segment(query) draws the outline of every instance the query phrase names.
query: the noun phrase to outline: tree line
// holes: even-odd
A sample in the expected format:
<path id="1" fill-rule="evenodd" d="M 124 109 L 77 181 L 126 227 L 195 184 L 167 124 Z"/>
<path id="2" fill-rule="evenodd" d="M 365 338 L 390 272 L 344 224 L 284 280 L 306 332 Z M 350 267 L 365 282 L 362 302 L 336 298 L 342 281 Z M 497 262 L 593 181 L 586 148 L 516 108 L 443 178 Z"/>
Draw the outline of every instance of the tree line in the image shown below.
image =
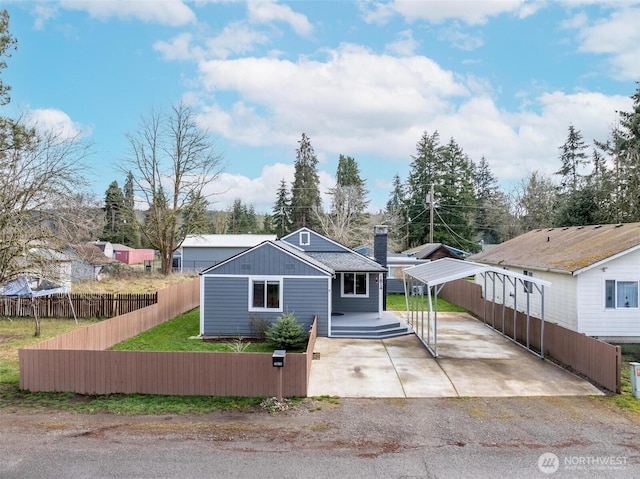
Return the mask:
<path id="1" fill-rule="evenodd" d="M 281 237 L 301 227 L 309 227 L 349 247 L 370 243 L 374 223 L 390 225 L 390 251 L 399 251 L 431 240 L 474 252 L 484 243 L 498 243 L 534 228 L 588 224 L 640 221 L 640 83 L 630 112 L 618 112 L 618 122 L 606 139 L 588 145 L 577 128 L 569 124 L 566 142 L 558 148 L 558 169 L 551 177 L 535 170 L 510 191 L 502 191 L 485 157 L 473 161 L 453 138 L 443 142 L 438 132 L 424 132 L 416 144 L 406 180 L 395 174 L 384 210 L 375 213 L 369 212 L 369 193 L 355 157 L 339 154 L 334 186 L 326 193 L 331 200 L 325 211 L 319 187 L 318 160 L 309 137 L 303 132 L 295 153 L 293 182 L 281 179 L 270 214 L 258 215 L 253 206 L 238 199 L 225 211 L 211 211 L 211 187 L 222 172 L 222 158 L 210 133 L 200 127 L 195 112 L 182 102 L 162 111 L 152 111 L 141 117 L 137 128 L 127 135 L 128 153 L 118 168 L 125 179 L 122 188 L 113 180 L 102 202 L 89 193 L 85 161 L 91 154 L 91 146 L 79 136 L 70 138 L 54 130 L 45 130 L 33 125 L 27 117 L 10 118 L 0 114 L 0 285 L 27 271 L 41 271 L 51 264 L 49 250 L 60 251 L 67 245 L 98 239 L 139 247 L 148 247 L 160 251 L 162 273 L 171 273 L 173 253 L 188 234 L 223 233 L 272 233 Z M 3 83 L 1 74 L 18 43 L 9 30 L 9 14 L 0 9 L 0 107 L 10 103 L 10 86 Z"/>

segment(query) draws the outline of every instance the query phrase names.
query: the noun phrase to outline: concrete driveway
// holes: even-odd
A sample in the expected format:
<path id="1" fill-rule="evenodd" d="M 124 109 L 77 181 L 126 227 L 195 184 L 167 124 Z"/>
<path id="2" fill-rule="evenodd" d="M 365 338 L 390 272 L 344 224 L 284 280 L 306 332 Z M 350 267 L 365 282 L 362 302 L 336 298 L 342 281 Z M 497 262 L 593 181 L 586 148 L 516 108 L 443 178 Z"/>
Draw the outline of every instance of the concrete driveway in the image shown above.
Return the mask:
<path id="1" fill-rule="evenodd" d="M 311 370 L 308 396 L 366 397 L 371 398 L 396 397 L 416 398 L 423 397 L 481 397 L 603 395 L 601 391 L 588 382 L 549 362 L 540 359 L 465 313 L 440 313 L 438 317 L 438 359 L 433 358 L 415 335 L 379 340 L 318 338 L 313 352 L 319 353 L 319 359 L 314 360 Z"/>

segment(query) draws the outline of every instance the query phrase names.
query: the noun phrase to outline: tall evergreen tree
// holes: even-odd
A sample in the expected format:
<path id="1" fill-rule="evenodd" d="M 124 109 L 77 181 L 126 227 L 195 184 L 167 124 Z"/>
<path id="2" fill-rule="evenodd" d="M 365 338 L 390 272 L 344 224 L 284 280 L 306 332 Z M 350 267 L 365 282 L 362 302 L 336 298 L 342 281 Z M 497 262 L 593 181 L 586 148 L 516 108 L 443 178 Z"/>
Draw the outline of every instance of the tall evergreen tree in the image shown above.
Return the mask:
<path id="1" fill-rule="evenodd" d="M 476 211 L 475 207 L 473 165 L 469 158 L 452 137 L 449 142 L 442 150 L 442 170 L 439 174 L 439 192 L 440 204 L 436 211 L 439 227 L 434 232 L 434 241 L 457 246 L 464 250 L 473 251 L 477 250 L 477 241 L 474 232 L 474 219 Z"/>
<path id="2" fill-rule="evenodd" d="M 493 174 L 484 155 L 476 166 L 474 163 L 474 177 L 475 195 L 477 206 L 475 217 L 475 226 L 476 232 L 484 243 L 495 244 L 504 241 L 508 235 L 507 231 L 504 227 L 508 222 L 509 211 L 508 204 L 505 197 L 499 190 L 497 178 Z"/>
<path id="3" fill-rule="evenodd" d="M 283 237 L 292 231 L 291 220 L 291 208 L 288 188 L 285 180 L 283 177 L 277 192 L 277 197 L 272 210 L 273 214 L 271 217 L 271 223 L 273 231 L 280 237 Z"/>
<path id="4" fill-rule="evenodd" d="M 594 191 L 594 200 L 597 208 L 593 223 L 598 224 L 607 224 L 616 222 L 616 213 L 614 207 L 614 187 L 612 170 L 608 167 L 603 149 L 603 145 L 598 142 L 594 142 L 592 157 L 592 170 L 586 179 L 586 185 Z"/>
<path id="5" fill-rule="evenodd" d="M 189 234 L 209 234 L 213 233 L 213 226 L 211 218 L 208 211 L 209 203 L 207 199 L 199 192 L 196 192 L 189 195 L 186 206 L 182 212 L 183 218 L 182 224 L 192 225 L 190 227 L 189 233 L 183 232 L 184 235 Z"/>
<path id="6" fill-rule="evenodd" d="M 397 172 L 392 179 L 392 191 L 386 204 L 383 217 L 383 222 L 389 226 L 389 251 L 400 251 L 406 248 L 406 237 L 405 230 L 406 223 L 405 186 Z"/>
<path id="7" fill-rule="evenodd" d="M 635 222 L 640 221 L 640 91 L 640 82 L 637 82 L 636 92 L 630 97 L 633 101 L 632 110 L 628 112 L 622 111 L 618 112 L 619 118 L 619 125 L 612 133 L 612 150 L 619 173 L 616 190 L 619 196 L 617 207 L 620 215 L 619 222 Z"/>
<path id="8" fill-rule="evenodd" d="M 336 175 L 336 186 L 328 192 L 332 198 L 330 214 L 318 216 L 323 234 L 347 246 L 354 247 L 363 243 L 370 234 L 367 227 L 368 217 L 366 210 L 370 201 L 367 198 L 368 192 L 360 175 L 358 164 L 354 158 L 348 156 L 340 155 Z"/>
<path id="9" fill-rule="evenodd" d="M 553 226 L 553 221 L 555 198 L 557 190 L 551 179 L 538 171 L 535 171 L 530 173 L 527 179 L 522 181 L 518 202 L 519 218 L 522 232 L 526 232 L 538 228 L 547 228 Z"/>
<path id="10" fill-rule="evenodd" d="M 141 248 L 141 240 L 140 233 L 136 227 L 137 223 L 136 221 L 134 183 L 134 178 L 132 172 L 129 171 L 126 178 L 123 188 L 124 202 L 123 214 L 124 230 L 124 239 L 123 244 L 133 248 Z"/>
<path id="11" fill-rule="evenodd" d="M 123 192 L 119 187 L 117 181 L 113 181 L 109 186 L 105 193 L 104 212 L 105 210 L 105 225 L 103 230 L 102 239 L 113 243 L 120 243 L 124 241 L 125 211 L 125 204 Z"/>
<path id="12" fill-rule="evenodd" d="M 406 199 L 406 239 L 405 244 L 406 248 L 416 246 L 428 241 L 430 228 L 428 206 L 427 202 L 429 198 L 430 190 L 432 183 L 436 189 L 433 201 L 437 201 L 441 192 L 439 190 L 440 174 L 443 170 L 441 145 L 439 143 L 439 134 L 436 130 L 431 136 L 425 131 L 416 146 L 416 154 L 412 158 L 409 175 L 407 180 Z M 434 242 L 436 237 L 434 233 Z"/>
<path id="13" fill-rule="evenodd" d="M 234 234 L 239 234 L 256 233 L 258 230 L 257 216 L 253 205 L 246 206 L 241 199 L 236 198 L 229 212 L 228 219 L 228 232 Z"/>
<path id="14" fill-rule="evenodd" d="M 585 151 L 588 147 L 583 140 L 582 133 L 572 125 L 569 125 L 567 138 L 564 144 L 560 148 L 560 155 L 561 167 L 555 174 L 561 176 L 561 192 L 573 192 L 583 186 L 583 176 L 579 171 L 589 163 L 588 157 Z"/>
<path id="15" fill-rule="evenodd" d="M 560 148 L 560 154 L 561 168 L 556 172 L 561 178 L 555 203 L 553 219 L 554 226 L 572 226 L 593 224 L 598 216 L 599 205 L 596 201 L 597 195 L 592 183 L 588 181 L 586 176 L 579 171 L 589 164 L 589 160 L 585 151 L 588 147 L 583 140 L 582 133 L 571 124 L 568 129 L 568 135 L 566 141 Z"/>
<path id="16" fill-rule="evenodd" d="M 322 208 L 321 198 L 319 188 L 319 178 L 317 170 L 318 161 L 310 141 L 307 135 L 304 132 L 299 142 L 300 146 L 296 151 L 295 171 L 291 194 L 291 214 L 292 226 L 294 230 L 303 227 L 316 228 L 318 223 L 317 217 Z"/>

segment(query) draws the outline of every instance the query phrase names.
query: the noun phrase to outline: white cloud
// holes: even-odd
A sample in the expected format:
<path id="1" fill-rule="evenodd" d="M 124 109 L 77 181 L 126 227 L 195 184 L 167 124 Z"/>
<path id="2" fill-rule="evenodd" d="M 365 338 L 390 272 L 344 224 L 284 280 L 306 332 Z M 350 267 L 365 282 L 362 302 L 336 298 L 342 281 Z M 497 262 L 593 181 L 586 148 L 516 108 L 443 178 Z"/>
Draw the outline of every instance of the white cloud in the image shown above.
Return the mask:
<path id="1" fill-rule="evenodd" d="M 236 199 L 241 199 L 244 204 L 253 205 L 258 213 L 271 213 L 282 178 L 285 180 L 289 189 L 294 178 L 294 163 L 289 164 L 275 163 L 275 164 L 264 166 L 258 177 L 252 178 L 242 175 L 226 173 L 222 173 L 216 181 L 209 184 L 208 188 L 205 192 L 209 197 L 213 209 L 228 210 Z M 329 207 L 329 198 L 325 193 L 336 184 L 332 176 L 323 171 L 319 171 L 319 187 L 325 208 Z"/>
<path id="2" fill-rule="evenodd" d="M 60 6 L 67 9 L 85 11 L 93 18 L 104 20 L 114 17 L 122 19 L 136 19 L 150 23 L 157 23 L 172 26 L 180 26 L 195 22 L 196 17 L 193 11 L 187 6 L 183 0 L 164 0 L 160 1 L 144 0 L 115 0 L 103 1 L 81 0 L 61 0 Z"/>
<path id="3" fill-rule="evenodd" d="M 219 35 L 206 41 L 207 49 L 213 58 L 226 58 L 232 54 L 237 54 L 246 53 L 252 51 L 256 44 L 264 44 L 269 41 L 269 37 L 265 34 L 251 28 L 247 25 L 241 22 L 235 22 L 226 26 Z"/>
<path id="4" fill-rule="evenodd" d="M 457 22 L 453 22 L 451 26 L 441 29 L 438 34 L 439 39 L 449 42 L 456 48 L 467 51 L 471 51 L 481 47 L 485 42 L 480 34 L 476 35 L 465 32 L 463 30 Z"/>
<path id="5" fill-rule="evenodd" d="M 584 14 L 579 14 L 563 25 L 567 28 L 573 28 L 578 30 L 579 50 L 583 52 L 608 55 L 612 70 L 609 75 L 620 80 L 633 80 L 640 77 L 640 30 L 638 20 L 640 16 L 640 8 L 622 8 L 612 12 L 608 18 L 602 18 L 590 23 Z"/>
<path id="6" fill-rule="evenodd" d="M 398 33 L 398 39 L 394 42 L 390 43 L 385 47 L 385 51 L 391 54 L 394 54 L 398 56 L 410 56 L 414 55 L 416 50 L 419 45 L 417 41 L 413 38 L 413 34 L 411 30 L 405 30 Z"/>
<path id="7" fill-rule="evenodd" d="M 54 109 L 33 109 L 28 112 L 28 123 L 33 127 L 42 132 L 52 132 L 64 139 L 70 139 L 77 138 L 81 136 L 87 136 L 91 134 L 91 129 L 83 126 L 71 119 L 68 114 L 60 110 Z"/>
<path id="8" fill-rule="evenodd" d="M 193 36 L 191 33 L 182 33 L 177 35 L 167 42 L 163 41 L 158 41 L 153 44 L 153 48 L 157 51 L 160 52 L 165 60 L 197 60 L 203 58 L 204 54 L 201 48 L 192 46 Z"/>
<path id="9" fill-rule="evenodd" d="M 421 119 L 450 108 L 448 98 L 468 95 L 468 91 L 450 72 L 442 69 L 430 59 L 419 56 L 398 58 L 387 55 L 379 56 L 364 48 L 351 45 L 342 45 L 338 50 L 330 51 L 325 62 L 302 59 L 296 62 L 271 58 L 246 58 L 226 61 L 216 60 L 200 63 L 201 79 L 206 91 L 217 92 L 234 91 L 240 99 L 225 112 L 220 105 L 212 105 L 210 128 L 220 131 L 233 140 L 244 141 L 250 136 L 252 145 L 269 145 L 281 139 L 291 140 L 292 134 L 298 135 L 303 131 L 318 139 L 323 137 L 339 148 L 360 145 L 360 149 L 367 149 L 372 134 L 379 136 L 379 132 L 391 133 Z M 371 151 L 376 151 L 379 147 L 371 145 Z M 395 145 L 388 145 L 388 149 L 393 150 Z"/>
<path id="10" fill-rule="evenodd" d="M 470 0 L 460 1 L 441 0 L 419 1 L 397 0 L 390 3 L 375 2 L 367 3 L 361 3 L 360 7 L 364 20 L 370 23 L 385 23 L 395 14 L 401 15 L 408 22 L 413 22 L 417 20 L 423 20 L 431 23 L 438 24 L 448 20 L 459 20 L 470 25 L 484 24 L 491 17 L 506 13 L 517 14 L 519 19 L 537 12 L 537 6 L 540 2 L 527 2 L 523 0 Z"/>
<path id="11" fill-rule="evenodd" d="M 306 16 L 295 12 L 287 5 L 283 5 L 271 0 L 264 0 L 258 1 L 252 0 L 248 2 L 248 12 L 250 21 L 257 23 L 271 23 L 277 21 L 283 22 L 289 25 L 298 35 L 304 36 L 308 36 L 313 32 L 313 27 Z"/>
<path id="12" fill-rule="evenodd" d="M 43 30 L 46 22 L 55 17 L 57 13 L 56 7 L 52 4 L 47 4 L 37 3 L 33 8 L 32 14 L 35 16 L 34 27 L 35 30 Z"/>

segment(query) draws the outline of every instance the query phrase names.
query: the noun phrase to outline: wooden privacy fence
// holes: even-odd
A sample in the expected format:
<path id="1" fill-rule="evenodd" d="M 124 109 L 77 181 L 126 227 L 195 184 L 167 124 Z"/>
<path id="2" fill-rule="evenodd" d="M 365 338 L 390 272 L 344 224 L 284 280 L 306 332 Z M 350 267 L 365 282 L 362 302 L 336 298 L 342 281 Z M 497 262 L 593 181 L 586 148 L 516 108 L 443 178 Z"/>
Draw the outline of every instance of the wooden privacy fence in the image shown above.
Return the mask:
<path id="1" fill-rule="evenodd" d="M 32 391 L 64 391 L 86 394 L 140 393 L 170 395 L 199 395 L 275 397 L 278 391 L 278 371 L 272 365 L 271 353 L 163 352 L 131 351 L 111 351 L 105 349 L 199 306 L 199 280 L 188 282 L 158 292 L 158 300 L 156 304 L 50 339 L 19 351 L 20 375 L 20 388 Z M 315 319 L 310 331 L 307 352 L 300 354 L 287 354 L 283 375 L 283 396 L 306 396 L 317 325 Z"/>
<path id="2" fill-rule="evenodd" d="M 59 294 L 43 297 L 33 298 L 33 304 L 31 298 L 18 298 L 4 297 L 0 298 L 0 315 L 6 317 L 33 317 L 35 308 L 39 318 L 73 318 L 75 309 L 76 317 L 85 319 L 94 318 L 110 318 L 144 308 L 157 302 L 157 293 L 135 294 L 87 294 L 73 293 L 68 296 L 64 294 Z"/>
<path id="3" fill-rule="evenodd" d="M 621 350 L 619 346 L 615 346 L 555 324 L 544 321 L 544 357 L 549 357 L 607 389 L 614 392 L 620 392 Z M 456 280 L 445 285 L 440 295 L 443 299 L 465 308 L 490 325 L 521 344 L 527 344 L 527 339 L 532 349 L 542 352 L 540 343 L 542 320 L 530 315 L 527 329 L 527 315 L 504 305 L 486 300 L 482 297 L 482 286 L 467 280 Z"/>

